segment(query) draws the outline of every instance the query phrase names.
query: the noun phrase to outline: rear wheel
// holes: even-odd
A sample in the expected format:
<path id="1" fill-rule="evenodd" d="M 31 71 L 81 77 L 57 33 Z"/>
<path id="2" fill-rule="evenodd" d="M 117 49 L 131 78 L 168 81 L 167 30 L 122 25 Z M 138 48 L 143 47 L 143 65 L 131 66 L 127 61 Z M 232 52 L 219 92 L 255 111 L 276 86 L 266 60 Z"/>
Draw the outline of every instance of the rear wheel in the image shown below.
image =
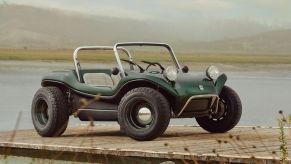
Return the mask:
<path id="1" fill-rule="evenodd" d="M 125 94 L 120 103 L 118 109 L 118 121 L 121 127 L 121 130 L 125 133 L 130 137 L 137 140 L 152 140 L 164 133 L 168 126 L 171 116 L 169 104 L 166 98 L 162 94 L 155 90 L 151 88 L 142 87 L 138 88 L 132 90 Z"/>
<path id="2" fill-rule="evenodd" d="M 65 97 L 60 89 L 56 87 L 43 87 L 37 91 L 34 97 L 32 104 L 31 113 L 32 117 L 32 121 L 36 130 L 38 134 L 44 137 L 60 136 L 66 129 L 68 124 L 69 114 L 66 104 L 66 102 Z"/>
<path id="3" fill-rule="evenodd" d="M 218 113 L 215 115 L 208 116 L 202 117 L 197 117 L 196 119 L 199 125 L 204 129 L 210 132 L 215 133 L 221 133 L 226 132 L 230 130 L 237 125 L 241 117 L 242 109 L 242 105 L 239 97 L 235 91 L 229 87 L 225 86 L 224 86 L 219 96 L 220 100 L 219 102 Z"/>

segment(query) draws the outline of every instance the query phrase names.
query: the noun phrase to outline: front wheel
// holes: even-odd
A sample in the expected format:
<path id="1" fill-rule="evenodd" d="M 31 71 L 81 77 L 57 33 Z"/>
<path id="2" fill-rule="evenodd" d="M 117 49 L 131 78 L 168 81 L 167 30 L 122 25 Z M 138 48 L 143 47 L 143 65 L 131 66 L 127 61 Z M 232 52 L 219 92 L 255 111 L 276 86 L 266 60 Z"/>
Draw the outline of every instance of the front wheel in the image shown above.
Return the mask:
<path id="1" fill-rule="evenodd" d="M 123 132 L 130 137 L 137 140 L 152 140 L 156 138 L 160 135 L 164 133 L 164 132 L 168 126 L 171 116 L 169 104 L 167 99 L 160 93 L 152 88 L 141 87 L 132 90 L 125 94 L 120 103 L 118 107 L 118 121 Z"/>
<path id="2" fill-rule="evenodd" d="M 239 97 L 235 91 L 229 87 L 225 86 L 224 86 L 219 96 L 220 99 L 219 104 L 218 111 L 216 115 L 207 116 L 203 117 L 197 117 L 196 119 L 198 123 L 201 127 L 207 131 L 214 133 L 223 133 L 228 131 L 235 127 L 239 121 L 241 117 L 242 111 L 242 106 L 241 101 Z"/>
<path id="3" fill-rule="evenodd" d="M 56 87 L 43 87 L 38 90 L 35 95 L 32 104 L 31 112 L 32 120 L 33 123 L 35 128 L 39 135 L 46 137 L 59 136 L 66 130 L 68 123 L 69 117 L 69 113 L 67 109 L 65 97 L 60 89 Z"/>

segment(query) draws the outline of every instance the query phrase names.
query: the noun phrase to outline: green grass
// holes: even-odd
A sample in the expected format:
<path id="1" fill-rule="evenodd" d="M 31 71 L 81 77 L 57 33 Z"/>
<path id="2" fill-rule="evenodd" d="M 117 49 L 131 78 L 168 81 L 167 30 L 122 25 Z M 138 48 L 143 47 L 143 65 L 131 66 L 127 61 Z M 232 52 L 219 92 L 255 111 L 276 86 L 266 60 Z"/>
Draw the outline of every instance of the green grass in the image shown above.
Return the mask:
<path id="1" fill-rule="evenodd" d="M 227 54 L 184 54 L 176 53 L 177 57 L 180 62 L 197 62 L 220 63 L 235 63 L 242 64 L 246 63 L 255 64 L 291 64 L 291 55 L 243 55 L 233 54 L 235 55 Z M 13 49 L 0 49 L 0 60 L 42 60 L 47 61 L 51 60 L 56 61 L 72 61 L 72 56 L 73 50 L 35 50 Z M 115 61 L 114 56 L 111 52 L 105 51 L 107 52 L 101 52 L 97 53 L 85 51 L 80 56 L 81 60 L 90 61 Z M 137 52 L 133 55 L 136 60 L 145 60 L 168 61 L 172 59 L 167 54 L 158 54 L 154 52 L 149 53 L 141 52 Z"/>

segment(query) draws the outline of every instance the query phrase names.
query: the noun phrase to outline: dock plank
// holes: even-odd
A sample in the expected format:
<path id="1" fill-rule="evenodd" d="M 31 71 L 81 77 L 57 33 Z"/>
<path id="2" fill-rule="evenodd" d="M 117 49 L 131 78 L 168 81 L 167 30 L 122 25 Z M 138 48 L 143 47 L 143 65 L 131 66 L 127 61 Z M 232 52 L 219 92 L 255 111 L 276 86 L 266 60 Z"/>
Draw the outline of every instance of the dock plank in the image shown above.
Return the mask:
<path id="1" fill-rule="evenodd" d="M 15 132 L 0 132 L 0 147 L 3 149 L 19 149 L 45 151 L 51 151 L 71 153 L 83 153 L 109 155 L 125 157 L 155 158 L 169 160 L 192 160 L 203 161 L 207 160 L 233 162 L 248 162 L 251 160 L 258 160 L 265 163 L 268 161 L 280 160 L 280 153 L 279 129 L 275 128 L 267 128 L 237 127 L 227 133 L 221 134 L 214 134 L 208 133 L 199 127 L 193 126 L 169 126 L 164 135 L 152 141 L 141 142 L 129 138 L 119 131 L 119 127 L 115 125 L 97 125 L 93 127 L 87 126 L 82 126 L 68 129 L 61 137 L 49 138 L 45 138 L 38 136 L 34 130 L 20 130 Z M 291 154 L 291 129 L 286 127 L 286 137 L 289 157 Z"/>

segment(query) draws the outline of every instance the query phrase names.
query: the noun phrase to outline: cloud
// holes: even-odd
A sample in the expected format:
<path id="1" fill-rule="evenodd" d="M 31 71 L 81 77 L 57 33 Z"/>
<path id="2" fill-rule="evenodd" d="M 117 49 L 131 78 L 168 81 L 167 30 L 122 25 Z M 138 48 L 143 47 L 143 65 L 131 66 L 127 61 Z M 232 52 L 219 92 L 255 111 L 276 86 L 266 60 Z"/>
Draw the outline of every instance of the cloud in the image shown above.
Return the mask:
<path id="1" fill-rule="evenodd" d="M 90 13 L 93 14 L 103 16 L 117 17 L 122 18 L 127 18 L 140 20 L 149 19 L 154 19 L 154 16 L 134 10 L 132 10 L 125 8 L 114 6 L 97 6 L 99 7 L 95 7 L 88 11 L 92 12 Z M 89 9 L 84 9 L 84 11 L 87 10 Z"/>
<path id="2" fill-rule="evenodd" d="M 285 26 L 289 28 L 291 24 L 291 19 L 290 21 L 291 13 L 291 1 L 289 0 L 236 0 L 236 12 L 237 14 L 236 19 L 247 18 L 248 18 L 255 21 L 272 26 L 276 26 L 281 27 Z"/>
<path id="3" fill-rule="evenodd" d="M 117 0 L 4 0 L 7 2 L 28 5 L 71 10 L 95 15 L 144 20 L 150 19 L 155 20 L 167 20 L 172 22 L 187 21 L 190 19 L 196 18 L 204 21 L 211 21 L 211 17 L 222 21 L 228 19 L 234 19 L 238 21 L 251 20 L 275 25 L 282 24 L 291 25 L 291 0 L 121 0 L 123 1 Z"/>
<path id="4" fill-rule="evenodd" d="M 256 5 L 258 7 L 260 7 L 266 9 L 277 9 L 290 8 L 291 2 L 290 0 L 251 0 L 250 3 Z"/>
<path id="5" fill-rule="evenodd" d="M 133 9 L 127 8 L 123 6 L 118 5 L 114 5 L 114 3 L 107 3 L 101 0 L 95 1 L 68 0 L 5 0 L 9 3 L 34 6 L 39 7 L 53 8 L 65 10 L 70 10 L 93 15 L 104 16 L 123 18 L 135 19 L 139 20 L 150 19 L 154 19 L 153 15 L 141 12 L 139 12 L 139 9 Z"/>
<path id="6" fill-rule="evenodd" d="M 25 5 L 34 6 L 38 6 L 45 7 L 54 8 L 58 6 L 59 6 L 63 5 L 57 1 L 41 0 L 5 0 L 6 3 L 11 4 L 9 3 L 16 4 Z"/>
<path id="7" fill-rule="evenodd" d="M 169 7 L 181 10 L 203 11 L 207 12 L 216 11 L 225 11 L 233 9 L 233 8 L 232 4 L 224 0 L 178 0 L 180 1 L 174 0 L 160 0 L 161 3 L 166 6 L 170 6 Z"/>

